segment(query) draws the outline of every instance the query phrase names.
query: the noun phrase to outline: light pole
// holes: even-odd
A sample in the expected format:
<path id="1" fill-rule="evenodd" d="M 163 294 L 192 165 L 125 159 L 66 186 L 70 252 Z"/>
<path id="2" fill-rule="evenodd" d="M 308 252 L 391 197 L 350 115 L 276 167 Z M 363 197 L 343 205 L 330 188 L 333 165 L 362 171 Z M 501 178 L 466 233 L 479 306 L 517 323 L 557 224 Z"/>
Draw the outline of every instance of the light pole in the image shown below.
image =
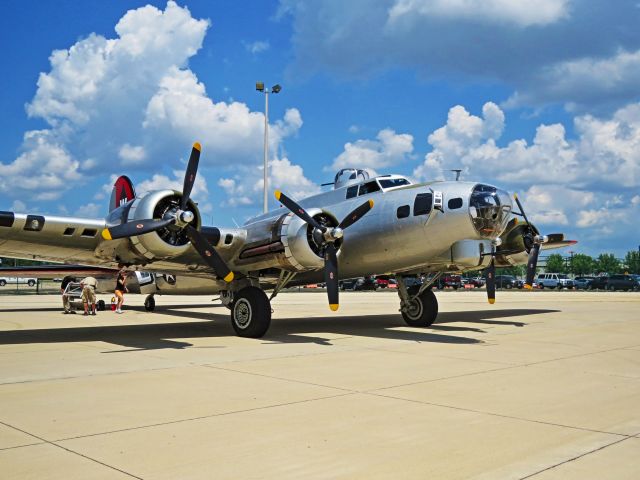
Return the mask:
<path id="1" fill-rule="evenodd" d="M 265 97 L 265 112 L 264 117 L 265 121 L 264 132 L 264 148 L 263 183 L 264 186 L 263 191 L 264 196 L 263 213 L 267 213 L 268 209 L 268 132 L 268 99 L 269 93 L 276 94 L 280 92 L 282 87 L 278 84 L 272 86 L 270 91 L 264 86 L 264 82 L 256 82 L 256 90 L 264 93 Z"/>

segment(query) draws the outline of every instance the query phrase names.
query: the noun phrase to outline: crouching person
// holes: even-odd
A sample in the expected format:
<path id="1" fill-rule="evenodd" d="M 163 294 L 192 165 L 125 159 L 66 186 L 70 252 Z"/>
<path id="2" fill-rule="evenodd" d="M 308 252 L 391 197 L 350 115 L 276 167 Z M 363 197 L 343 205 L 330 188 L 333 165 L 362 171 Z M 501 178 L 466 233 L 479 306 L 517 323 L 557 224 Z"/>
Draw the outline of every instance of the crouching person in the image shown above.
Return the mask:
<path id="1" fill-rule="evenodd" d="M 81 281 L 82 291 L 82 298 L 84 309 L 84 314 L 85 316 L 89 315 L 89 304 L 91 307 L 91 315 L 96 315 L 96 297 L 95 292 L 97 285 L 97 280 L 93 277 L 86 277 Z"/>

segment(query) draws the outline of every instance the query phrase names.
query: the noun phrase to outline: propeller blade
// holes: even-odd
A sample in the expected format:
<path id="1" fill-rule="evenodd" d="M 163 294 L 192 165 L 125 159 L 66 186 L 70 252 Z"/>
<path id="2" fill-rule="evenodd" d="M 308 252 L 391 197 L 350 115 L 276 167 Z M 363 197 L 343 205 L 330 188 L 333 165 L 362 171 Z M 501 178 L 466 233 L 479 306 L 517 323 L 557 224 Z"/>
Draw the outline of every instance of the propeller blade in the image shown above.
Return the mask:
<path id="1" fill-rule="evenodd" d="M 357 221 L 361 218 L 372 209 L 374 204 L 373 200 L 368 200 L 368 201 L 359 206 L 346 216 L 340 223 L 338 227 L 342 229 L 345 229 Z"/>
<path id="2" fill-rule="evenodd" d="M 187 206 L 197 173 L 201 149 L 200 143 L 196 142 L 193 145 L 187 168 L 185 174 L 182 193 L 182 197 L 180 207 L 181 210 L 185 210 Z"/>
<path id="3" fill-rule="evenodd" d="M 330 309 L 333 311 L 337 311 L 339 307 L 339 294 L 338 271 L 338 266 L 337 262 L 336 249 L 333 242 L 329 242 L 326 247 L 324 258 L 325 261 L 324 274 Z"/>
<path id="4" fill-rule="evenodd" d="M 105 240 L 110 240 L 140 235 L 158 230 L 175 222 L 174 218 L 165 220 L 157 219 L 150 219 L 138 220 L 103 229 L 102 236 Z"/>
<path id="5" fill-rule="evenodd" d="M 527 270 L 526 279 L 524 287 L 527 289 L 533 289 L 533 282 L 536 270 L 539 252 L 540 250 L 540 243 L 536 242 L 533 246 L 529 254 L 527 266 Z"/>
<path id="6" fill-rule="evenodd" d="M 274 194 L 277 200 L 293 213 L 304 221 L 311 226 L 320 230 L 324 233 L 326 231 L 326 227 L 323 227 L 300 206 L 293 200 L 285 195 L 280 190 L 276 190 Z"/>
<path id="7" fill-rule="evenodd" d="M 488 300 L 490 304 L 495 304 L 495 294 L 496 290 L 495 283 L 495 266 L 494 259 L 493 256 L 489 265 L 485 270 L 486 284 L 486 288 Z"/>
<path id="8" fill-rule="evenodd" d="M 191 225 L 187 225 L 186 232 L 191 242 L 194 247 L 209 266 L 215 271 L 216 275 L 228 283 L 232 281 L 234 277 L 233 273 L 227 266 L 216 250 L 210 244 L 203 234 Z"/>
<path id="9" fill-rule="evenodd" d="M 526 223 L 529 224 L 531 224 L 530 223 L 527 218 L 521 203 L 517 195 L 518 194 L 514 194 L 514 198 Z"/>

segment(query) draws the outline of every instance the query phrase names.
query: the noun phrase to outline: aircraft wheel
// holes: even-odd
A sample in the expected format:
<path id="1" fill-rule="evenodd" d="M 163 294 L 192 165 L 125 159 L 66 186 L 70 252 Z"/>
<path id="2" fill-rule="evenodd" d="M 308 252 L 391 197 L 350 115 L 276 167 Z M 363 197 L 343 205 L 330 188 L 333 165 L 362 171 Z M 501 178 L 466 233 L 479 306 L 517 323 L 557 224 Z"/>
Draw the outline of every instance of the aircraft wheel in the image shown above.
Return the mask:
<path id="1" fill-rule="evenodd" d="M 436 296 L 431 289 L 427 289 L 410 303 L 406 308 L 402 310 L 402 314 L 403 318 L 408 325 L 414 327 L 428 327 L 432 325 L 436 318 L 438 313 L 438 304 Z M 411 295 L 415 294 L 415 290 L 413 293 L 409 288 L 409 294 Z"/>
<path id="2" fill-rule="evenodd" d="M 154 311 L 155 307 L 155 300 L 153 295 L 148 295 L 145 300 L 144 303 L 144 307 L 147 312 L 151 312 Z"/>
<path id="3" fill-rule="evenodd" d="M 106 307 L 104 300 L 98 300 L 96 304 L 96 307 L 98 311 L 104 311 Z"/>
<path id="4" fill-rule="evenodd" d="M 232 325 L 237 335 L 241 337 L 258 338 L 262 337 L 267 331 L 270 325 L 271 317 L 271 308 L 269 300 L 266 294 L 259 288 L 251 286 L 241 289 L 235 296 L 231 309 L 231 315 Z"/>

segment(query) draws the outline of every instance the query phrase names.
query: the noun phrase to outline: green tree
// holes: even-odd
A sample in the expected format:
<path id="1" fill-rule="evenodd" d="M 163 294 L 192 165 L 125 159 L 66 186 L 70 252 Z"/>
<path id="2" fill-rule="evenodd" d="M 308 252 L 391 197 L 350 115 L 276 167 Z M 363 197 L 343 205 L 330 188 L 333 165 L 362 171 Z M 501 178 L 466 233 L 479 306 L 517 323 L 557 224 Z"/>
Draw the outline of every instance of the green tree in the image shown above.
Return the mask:
<path id="1" fill-rule="evenodd" d="M 552 254 L 547 257 L 546 267 L 545 272 L 561 273 L 565 273 L 566 270 L 565 261 L 561 254 Z"/>
<path id="2" fill-rule="evenodd" d="M 626 254 L 624 262 L 627 267 L 627 272 L 635 274 L 640 274 L 640 251 L 630 251 Z"/>
<path id="3" fill-rule="evenodd" d="M 572 257 L 571 262 L 571 272 L 574 274 L 579 276 L 593 273 L 595 268 L 595 263 L 594 259 L 590 256 L 583 254 L 577 254 Z"/>
<path id="4" fill-rule="evenodd" d="M 517 265 L 510 267 L 504 267 L 496 268 L 496 275 L 511 275 L 517 277 L 524 277 L 526 274 L 526 265 Z"/>
<path id="5" fill-rule="evenodd" d="M 605 273 L 614 274 L 619 272 L 621 267 L 620 263 L 613 254 L 604 253 L 599 255 L 596 261 L 596 270 L 600 273 Z"/>

